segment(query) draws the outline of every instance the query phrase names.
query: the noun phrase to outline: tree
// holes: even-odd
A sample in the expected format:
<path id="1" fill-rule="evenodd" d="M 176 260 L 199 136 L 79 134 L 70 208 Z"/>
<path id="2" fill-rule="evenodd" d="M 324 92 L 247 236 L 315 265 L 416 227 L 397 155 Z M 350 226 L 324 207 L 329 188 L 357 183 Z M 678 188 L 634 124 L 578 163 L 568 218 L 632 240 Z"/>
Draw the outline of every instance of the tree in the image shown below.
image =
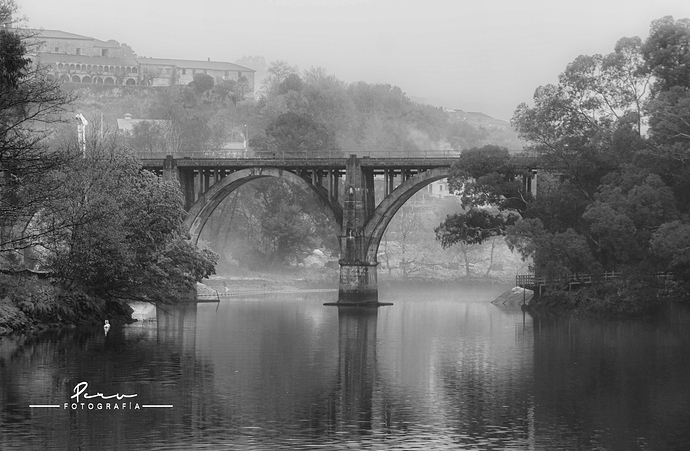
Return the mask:
<path id="1" fill-rule="evenodd" d="M 292 265 L 300 261 L 315 249 L 324 246 L 324 236 L 335 234 L 329 226 L 317 218 L 322 215 L 301 187 L 294 186 L 282 180 L 258 180 L 242 187 L 232 201 L 237 203 L 233 208 L 233 242 L 216 243 L 227 249 L 229 243 L 233 245 L 232 253 L 237 260 L 242 260 L 251 268 L 272 268 Z M 213 220 L 224 221 L 224 217 Z"/>
<path id="2" fill-rule="evenodd" d="M 279 90 L 282 83 L 291 75 L 298 75 L 298 70 L 297 66 L 291 66 L 286 61 L 278 60 L 270 63 L 270 64 L 267 70 L 268 75 L 262 82 L 262 87 L 267 95 L 271 96 L 276 94 Z"/>
<path id="3" fill-rule="evenodd" d="M 193 81 L 188 84 L 196 93 L 198 96 L 214 88 L 215 80 L 212 76 L 202 73 L 198 73 L 193 76 Z"/>
<path id="4" fill-rule="evenodd" d="M 170 128 L 170 124 L 154 121 L 143 121 L 136 124 L 132 127 L 131 135 L 127 137 L 126 141 L 129 147 L 136 150 L 139 154 L 146 153 L 160 153 L 169 151 L 173 152 L 169 137 Z"/>
<path id="5" fill-rule="evenodd" d="M 0 253 L 5 254 L 28 247 L 40 240 L 42 236 L 30 232 L 24 226 L 49 202 L 55 198 L 54 173 L 69 161 L 70 155 L 64 152 L 49 149 L 46 144 L 52 125 L 62 122 L 68 105 L 73 99 L 73 95 L 62 92 L 58 83 L 47 80 L 44 68 L 33 64 L 28 57 L 27 45 L 23 37 L 12 29 L 2 28 L 0 34 Z M 0 4 L 0 22 L 5 23 L 16 10 L 15 2 L 4 0 Z"/>
<path id="6" fill-rule="evenodd" d="M 111 39 L 106 42 L 111 43 L 120 46 L 122 58 L 123 57 L 128 58 L 136 58 L 137 56 L 136 52 L 127 44 L 125 43 L 120 43 L 115 40 Z"/>
<path id="7" fill-rule="evenodd" d="M 190 243 L 183 222 L 184 218 L 183 199 L 178 186 L 151 173 L 141 171 L 139 162 L 113 141 L 103 146 L 90 146 L 86 158 L 77 160 L 62 174 L 60 200 L 45 215 L 44 220 L 70 224 L 69 228 L 63 228 L 44 244 L 49 256 L 46 265 L 63 286 L 84 291 L 101 297 L 162 302 L 171 302 L 195 287 L 195 283 L 214 273 L 217 256 L 210 251 L 198 249 Z"/>
<path id="8" fill-rule="evenodd" d="M 460 243 L 467 245 L 480 244 L 492 237 L 504 234 L 507 226 L 512 225 L 525 210 L 531 195 L 525 192 L 507 149 L 494 146 L 485 146 L 479 149 L 474 148 L 462 152 L 459 159 L 452 165 L 449 180 L 449 189 L 461 193 L 461 201 L 464 211 L 450 215 L 435 229 L 436 236 L 444 248 Z M 492 205 L 495 209 L 486 209 Z"/>
<path id="9" fill-rule="evenodd" d="M 690 88 L 690 19 L 681 19 L 675 22 L 672 16 L 666 16 L 652 22 L 649 36 L 642 48 L 642 52 L 647 65 L 645 70 L 655 76 L 654 90 L 655 94 L 669 90 L 675 86 Z"/>
<path id="10" fill-rule="evenodd" d="M 285 153 L 310 154 L 320 150 L 338 150 L 338 146 L 335 140 L 334 134 L 324 126 L 317 123 L 308 117 L 289 112 L 280 116 L 267 127 L 266 132 L 267 137 L 273 140 L 274 147 Z"/>

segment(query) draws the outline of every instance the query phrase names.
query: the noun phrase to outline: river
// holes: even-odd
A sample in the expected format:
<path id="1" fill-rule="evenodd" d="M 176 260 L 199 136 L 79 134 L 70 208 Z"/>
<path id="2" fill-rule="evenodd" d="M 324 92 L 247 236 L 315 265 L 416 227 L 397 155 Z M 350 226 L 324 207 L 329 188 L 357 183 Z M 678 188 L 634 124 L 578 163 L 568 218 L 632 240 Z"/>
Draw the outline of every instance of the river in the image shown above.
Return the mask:
<path id="1" fill-rule="evenodd" d="M 219 303 L 193 304 L 181 307 L 137 308 L 138 316 L 152 319 L 127 326 L 114 326 L 106 336 L 102 328 L 71 329 L 0 339 L 0 450 L 53 450 L 328 449 L 631 450 L 689 450 L 690 442 L 690 311 L 676 306 L 655 320 L 609 321 L 575 319 L 535 320 L 518 310 L 499 308 L 487 303 L 504 288 L 451 290 L 403 289 L 382 291 L 381 300 L 395 304 L 377 309 L 345 309 L 321 305 L 334 299 L 331 293 L 286 294 L 224 299 Z"/>

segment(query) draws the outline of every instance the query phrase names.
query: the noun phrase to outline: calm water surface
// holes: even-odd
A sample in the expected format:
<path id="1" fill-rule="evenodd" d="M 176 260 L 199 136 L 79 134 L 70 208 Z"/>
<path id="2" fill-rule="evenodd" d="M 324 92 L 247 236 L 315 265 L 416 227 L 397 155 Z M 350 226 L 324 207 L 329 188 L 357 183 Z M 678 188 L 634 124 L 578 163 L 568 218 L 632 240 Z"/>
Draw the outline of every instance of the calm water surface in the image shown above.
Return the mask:
<path id="1" fill-rule="evenodd" d="M 225 300 L 218 304 L 202 304 L 137 312 L 158 319 L 124 327 L 113 327 L 106 337 L 101 328 L 68 330 L 0 340 L 0 450 L 193 449 L 419 449 L 558 450 L 690 450 L 690 312 L 676 307 L 659 320 L 614 322 L 575 320 L 535 321 L 518 310 L 500 309 L 488 303 L 499 291 L 456 290 L 452 293 L 408 290 L 381 294 L 396 305 L 375 310 L 345 310 L 321 305 L 334 299 L 332 294 L 277 295 Z M 81 381 L 89 384 L 78 405 L 72 406 L 74 389 Z M 118 401 L 103 398 L 114 395 L 135 395 Z"/>

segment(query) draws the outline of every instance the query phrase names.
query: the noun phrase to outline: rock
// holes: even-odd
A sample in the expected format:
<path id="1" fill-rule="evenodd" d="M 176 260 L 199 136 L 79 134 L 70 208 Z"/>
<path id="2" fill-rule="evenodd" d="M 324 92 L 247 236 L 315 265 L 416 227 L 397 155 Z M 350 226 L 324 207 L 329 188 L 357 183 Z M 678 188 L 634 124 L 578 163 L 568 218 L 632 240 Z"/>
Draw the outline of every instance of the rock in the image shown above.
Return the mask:
<path id="1" fill-rule="evenodd" d="M 490 303 L 499 306 L 512 306 L 519 307 L 525 304 L 529 303 L 533 296 L 533 291 L 528 289 L 524 289 L 520 287 L 515 287 L 502 294 L 497 298 Z"/>

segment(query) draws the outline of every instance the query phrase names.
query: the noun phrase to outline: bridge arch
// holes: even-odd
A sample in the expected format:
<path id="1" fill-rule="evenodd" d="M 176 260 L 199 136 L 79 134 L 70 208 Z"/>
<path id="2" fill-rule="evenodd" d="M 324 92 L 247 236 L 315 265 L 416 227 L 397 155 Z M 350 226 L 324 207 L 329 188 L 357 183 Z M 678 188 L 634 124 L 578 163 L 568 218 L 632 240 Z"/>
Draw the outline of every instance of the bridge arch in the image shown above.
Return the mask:
<path id="1" fill-rule="evenodd" d="M 415 194 L 423 188 L 435 181 L 449 177 L 450 167 L 438 167 L 420 173 L 410 178 L 401 184 L 377 206 L 371 218 L 366 225 L 364 232 L 364 236 L 369 237 L 366 246 L 366 261 L 372 263 L 377 261 L 377 257 L 379 245 L 387 227 L 398 210 Z"/>
<path id="2" fill-rule="evenodd" d="M 303 178 L 289 171 L 283 169 L 267 167 L 256 167 L 233 172 L 212 185 L 207 191 L 200 195 L 198 199 L 188 212 L 185 221 L 185 225 L 189 231 L 192 242 L 196 244 L 206 223 L 219 204 L 230 194 L 248 182 L 265 177 L 273 177 L 282 179 L 295 184 L 311 194 L 322 210 L 329 218 L 338 231 L 342 226 L 343 214 L 342 207 L 330 200 L 327 192 L 324 188 L 313 185 Z"/>

